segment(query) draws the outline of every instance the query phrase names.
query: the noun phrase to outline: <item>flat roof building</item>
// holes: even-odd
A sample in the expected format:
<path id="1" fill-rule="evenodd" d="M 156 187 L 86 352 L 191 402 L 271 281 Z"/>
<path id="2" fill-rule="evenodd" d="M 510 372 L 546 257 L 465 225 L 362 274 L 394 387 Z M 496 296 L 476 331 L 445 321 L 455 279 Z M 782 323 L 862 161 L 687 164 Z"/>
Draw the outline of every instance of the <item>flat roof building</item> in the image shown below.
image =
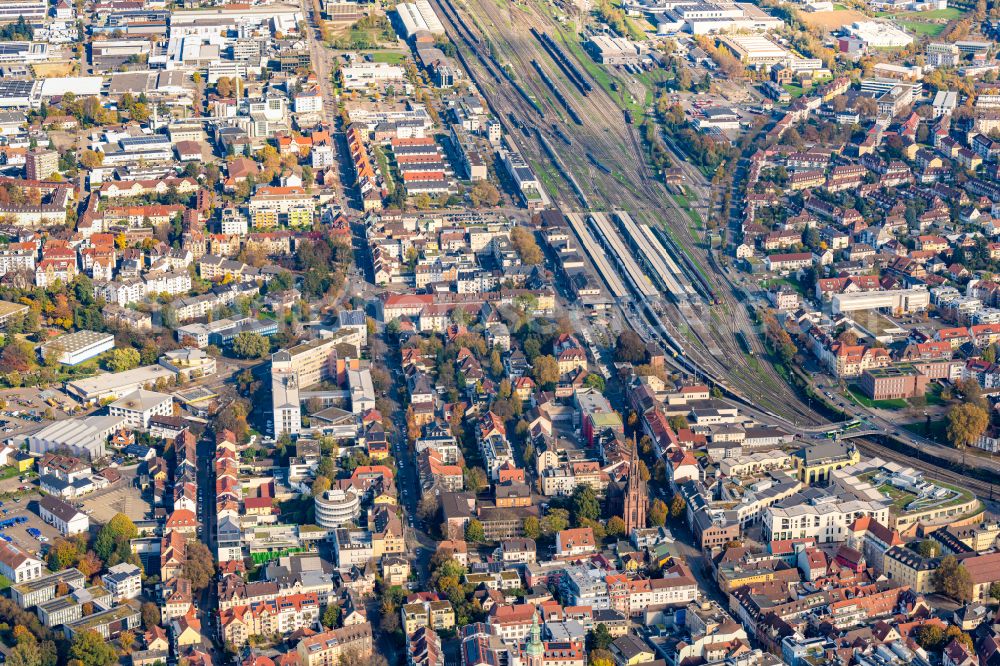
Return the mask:
<path id="1" fill-rule="evenodd" d="M 907 46 L 913 42 L 913 38 L 905 32 L 891 23 L 883 21 L 858 21 L 844 28 L 847 32 L 861 40 L 870 48 L 899 48 Z"/>
<path id="2" fill-rule="evenodd" d="M 29 309 L 26 305 L 5 301 L 0 301 L 0 327 L 5 327 L 12 318 L 26 314 Z"/>
<path id="3" fill-rule="evenodd" d="M 786 61 L 791 59 L 791 54 L 784 48 L 762 35 L 740 34 L 722 36 L 719 41 L 743 63 L 750 66 L 769 66 Z"/>
<path id="4" fill-rule="evenodd" d="M 59 362 L 66 365 L 77 365 L 114 347 L 114 335 L 83 330 L 77 332 L 65 334 L 41 345 L 41 354 L 43 359 L 48 361 L 53 357 Z"/>
<path id="5" fill-rule="evenodd" d="M 90 378 L 72 381 L 66 384 L 66 391 L 87 403 L 95 402 L 109 398 L 115 399 L 144 387 L 152 388 L 159 379 L 172 380 L 176 373 L 160 365 L 156 364 L 118 373 L 106 373 Z"/>
<path id="6" fill-rule="evenodd" d="M 925 395 L 930 378 L 911 364 L 903 364 L 896 366 L 892 366 L 865 370 L 859 383 L 863 393 L 873 400 L 883 400 L 906 399 Z"/>
<path id="7" fill-rule="evenodd" d="M 616 37 L 608 35 L 594 35 L 583 45 L 596 62 L 608 65 L 614 65 L 639 64 L 645 56 L 645 49 L 639 44 L 625 37 Z"/>
<path id="8" fill-rule="evenodd" d="M 0 4 L 0 23 L 13 23 L 22 17 L 30 23 L 40 23 L 44 22 L 48 15 L 49 3 L 45 0 L 3 0 Z"/>

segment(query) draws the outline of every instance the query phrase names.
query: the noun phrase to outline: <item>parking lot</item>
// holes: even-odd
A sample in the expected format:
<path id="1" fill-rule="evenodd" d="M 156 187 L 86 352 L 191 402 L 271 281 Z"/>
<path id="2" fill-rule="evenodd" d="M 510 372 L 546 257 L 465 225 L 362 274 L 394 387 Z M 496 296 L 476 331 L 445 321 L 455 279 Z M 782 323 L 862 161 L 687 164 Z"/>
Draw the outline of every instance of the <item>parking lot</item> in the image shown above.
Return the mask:
<path id="1" fill-rule="evenodd" d="M 82 510 L 89 515 L 92 523 L 106 523 L 118 513 L 123 513 L 134 521 L 145 519 L 151 508 L 148 502 L 142 498 L 141 490 L 130 483 L 133 477 L 123 479 L 107 490 L 78 498 L 75 503 L 82 504 Z"/>
<path id="2" fill-rule="evenodd" d="M 26 551 L 35 554 L 39 553 L 43 544 L 38 540 L 28 534 L 28 528 L 38 529 L 44 537 L 51 541 L 61 536 L 57 529 L 45 523 L 38 514 L 39 508 L 38 503 L 39 495 L 33 494 L 23 498 L 18 502 L 12 501 L 5 501 L 0 509 L 0 519 L 5 519 L 17 516 L 24 516 L 28 521 L 0 531 L 0 535 L 10 539 L 13 544 Z"/>
<path id="3" fill-rule="evenodd" d="M 60 391 L 31 388 L 0 390 L 0 441 L 39 430 L 47 424 L 49 418 L 59 419 L 66 418 L 68 414 L 76 409 L 74 401 Z"/>

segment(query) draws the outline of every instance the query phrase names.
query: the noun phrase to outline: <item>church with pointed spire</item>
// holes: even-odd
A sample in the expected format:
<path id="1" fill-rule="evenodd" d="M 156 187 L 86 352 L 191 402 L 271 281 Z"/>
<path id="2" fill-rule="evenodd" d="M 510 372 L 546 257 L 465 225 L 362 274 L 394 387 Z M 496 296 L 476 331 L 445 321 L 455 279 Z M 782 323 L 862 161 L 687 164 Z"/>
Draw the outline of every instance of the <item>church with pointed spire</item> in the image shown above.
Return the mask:
<path id="1" fill-rule="evenodd" d="M 646 519 L 648 504 L 648 492 L 646 484 L 641 478 L 637 448 L 634 436 L 633 439 L 627 482 L 623 499 L 623 519 L 625 523 L 626 534 L 630 534 L 635 529 L 641 529 L 646 527 Z"/>

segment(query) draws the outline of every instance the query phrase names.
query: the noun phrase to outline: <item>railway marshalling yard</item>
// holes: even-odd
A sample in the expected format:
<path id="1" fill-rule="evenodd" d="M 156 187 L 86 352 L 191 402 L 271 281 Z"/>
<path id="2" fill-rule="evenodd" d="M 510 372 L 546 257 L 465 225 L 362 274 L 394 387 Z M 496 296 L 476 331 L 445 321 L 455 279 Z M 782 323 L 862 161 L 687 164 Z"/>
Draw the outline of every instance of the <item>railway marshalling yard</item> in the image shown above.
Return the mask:
<path id="1" fill-rule="evenodd" d="M 742 297 L 710 261 L 689 215 L 670 194 L 647 161 L 637 125 L 626 122 L 644 113 L 654 96 L 648 89 L 643 100 L 633 99 L 639 81 L 604 68 L 584 54 L 573 24 L 555 18 L 559 10 L 538 0 L 521 3 L 498 3 L 493 0 L 433 0 L 461 59 L 495 114 L 531 165 L 551 198 L 564 213 L 578 212 L 580 223 L 571 225 L 595 270 L 616 300 L 618 314 L 646 339 L 662 345 L 677 369 L 701 374 L 768 411 L 802 425 L 816 422 L 817 414 L 806 407 L 769 363 L 759 363 L 752 355 L 764 352 Z M 711 200 L 710 184 L 697 169 L 675 154 L 675 161 L 686 175 L 695 209 Z M 676 268 L 676 284 L 665 283 L 657 259 L 648 254 L 660 254 Z M 633 225 L 650 227 L 653 233 L 630 234 L 614 211 L 624 211 Z M 599 246 L 609 254 L 610 262 L 589 249 Z M 541 35 L 549 34 L 556 47 L 545 48 Z M 736 340 L 740 332 L 751 349 L 745 351 Z M 606 231 L 614 238 L 601 239 Z M 617 274 L 608 275 L 609 264 Z"/>

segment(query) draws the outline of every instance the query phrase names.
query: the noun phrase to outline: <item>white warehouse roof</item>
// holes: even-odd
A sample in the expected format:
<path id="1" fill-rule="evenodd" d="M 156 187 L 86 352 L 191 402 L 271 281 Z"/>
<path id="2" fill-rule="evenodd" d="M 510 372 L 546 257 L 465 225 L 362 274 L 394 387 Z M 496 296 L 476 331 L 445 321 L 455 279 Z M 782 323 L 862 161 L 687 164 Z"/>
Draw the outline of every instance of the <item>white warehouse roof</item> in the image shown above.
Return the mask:
<path id="1" fill-rule="evenodd" d="M 48 78 L 43 80 L 40 94 L 41 98 L 48 98 L 61 96 L 72 91 L 76 96 L 98 96 L 102 93 L 103 77 L 96 76 L 78 77 Z"/>
<path id="2" fill-rule="evenodd" d="M 440 35 L 445 33 L 443 25 L 427 0 L 418 0 L 414 2 L 399 3 L 396 8 L 397 13 L 403 25 L 407 40 L 419 31 L 426 31 L 436 35 Z"/>

